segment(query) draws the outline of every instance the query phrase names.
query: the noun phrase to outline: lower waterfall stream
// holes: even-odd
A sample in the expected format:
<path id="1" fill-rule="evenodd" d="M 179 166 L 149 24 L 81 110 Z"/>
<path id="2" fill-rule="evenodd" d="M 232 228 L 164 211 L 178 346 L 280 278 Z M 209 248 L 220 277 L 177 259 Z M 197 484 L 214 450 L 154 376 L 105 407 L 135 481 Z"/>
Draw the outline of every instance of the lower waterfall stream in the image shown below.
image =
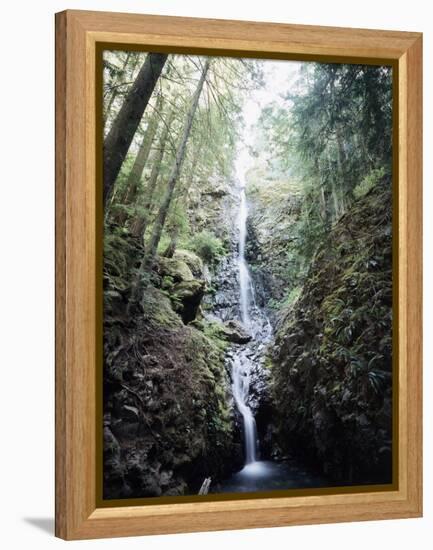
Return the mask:
<path id="1" fill-rule="evenodd" d="M 245 461 L 247 465 L 256 462 L 257 448 L 257 434 L 256 423 L 251 409 L 247 403 L 249 393 L 251 362 L 245 353 L 240 353 L 234 357 L 232 369 L 233 389 L 233 396 L 238 409 L 242 416 L 243 420 L 245 447 Z M 245 247 L 247 231 L 246 226 L 246 222 L 248 213 L 244 186 L 240 191 L 240 205 L 238 217 L 238 229 L 239 233 L 238 252 L 239 280 L 240 303 L 241 319 L 244 326 L 250 332 L 252 328 L 250 314 L 250 307 L 251 297 L 255 295 L 247 263 L 245 257 Z"/>

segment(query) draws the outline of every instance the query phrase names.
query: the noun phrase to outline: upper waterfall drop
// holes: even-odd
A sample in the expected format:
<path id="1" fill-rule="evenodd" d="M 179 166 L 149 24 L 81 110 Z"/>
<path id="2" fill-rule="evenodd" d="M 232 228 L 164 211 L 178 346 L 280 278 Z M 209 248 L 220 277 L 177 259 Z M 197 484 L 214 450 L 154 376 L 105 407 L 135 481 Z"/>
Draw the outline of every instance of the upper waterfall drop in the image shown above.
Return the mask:
<path id="1" fill-rule="evenodd" d="M 245 248 L 247 233 L 247 221 L 248 211 L 245 192 L 245 188 L 241 188 L 240 195 L 240 205 L 238 217 L 238 228 L 239 232 L 238 253 L 239 276 L 240 298 L 241 318 L 244 325 L 249 329 L 251 324 L 249 311 L 250 305 L 251 279 L 247 263 L 245 259 Z"/>

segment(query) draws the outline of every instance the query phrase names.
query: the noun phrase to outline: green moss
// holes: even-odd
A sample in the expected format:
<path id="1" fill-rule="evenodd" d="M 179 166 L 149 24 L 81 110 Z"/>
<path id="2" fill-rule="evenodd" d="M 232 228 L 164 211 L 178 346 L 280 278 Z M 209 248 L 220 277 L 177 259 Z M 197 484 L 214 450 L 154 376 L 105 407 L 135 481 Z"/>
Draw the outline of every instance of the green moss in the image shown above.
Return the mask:
<path id="1" fill-rule="evenodd" d="M 193 252 L 189 250 L 177 249 L 174 254 L 174 259 L 183 261 L 188 266 L 192 273 L 196 277 L 202 277 L 203 271 L 203 264 L 202 259 Z"/>
<path id="2" fill-rule="evenodd" d="M 106 324 L 105 339 L 105 379 L 110 388 L 129 388 L 125 390 L 112 389 L 105 396 L 105 414 L 110 420 L 109 435 L 113 429 L 115 439 L 108 439 L 106 459 L 113 461 L 112 454 L 113 441 L 118 443 L 123 464 L 107 466 L 108 486 L 111 496 L 117 496 L 126 479 L 133 478 L 136 495 L 179 494 L 197 492 L 196 484 L 209 475 L 215 480 L 226 476 L 232 462 L 234 425 L 227 406 L 230 384 L 225 367 L 224 354 L 225 344 L 207 326 L 206 322 L 194 321 L 194 325 L 185 325 L 173 309 L 173 297 L 168 298 L 163 291 L 149 284 L 142 295 L 142 308 L 125 324 Z M 138 421 L 129 425 L 124 410 L 135 410 Z"/>
<path id="3" fill-rule="evenodd" d="M 285 308 L 292 306 L 300 296 L 302 290 L 302 286 L 296 286 L 291 289 L 281 300 L 270 299 L 267 306 L 274 310 L 279 311 Z"/>
<path id="4" fill-rule="evenodd" d="M 158 260 L 158 270 L 161 275 L 171 277 L 174 282 L 191 281 L 194 279 L 193 275 L 189 267 L 186 262 L 181 259 L 177 257 L 170 258 L 160 257 Z"/>
<path id="5" fill-rule="evenodd" d="M 149 325 L 155 328 L 163 327 L 170 328 L 179 328 L 182 324 L 182 323 L 179 317 L 173 310 L 170 299 L 160 291 L 150 285 L 144 289 L 141 302 L 143 310 L 143 320 L 149 323 Z"/>
<path id="6" fill-rule="evenodd" d="M 385 174 L 384 166 L 378 169 L 374 169 L 357 185 L 354 190 L 354 196 L 358 198 L 363 196 L 366 194 L 375 186 L 382 180 Z"/>
<path id="7" fill-rule="evenodd" d="M 351 211 L 341 218 L 317 252 L 303 288 L 296 301 L 283 311 L 276 335 L 276 344 L 272 358 L 273 392 L 280 422 L 279 429 L 280 445 L 287 450 L 295 445 L 305 449 L 310 456 L 315 456 L 328 474 L 352 479 L 366 475 L 386 479 L 390 471 L 390 456 L 381 454 L 381 449 L 387 447 L 391 438 L 391 376 L 392 284 L 391 237 L 391 186 L 389 180 L 387 185 L 373 189 L 355 203 Z"/>
<path id="8" fill-rule="evenodd" d="M 299 245 L 299 229 L 301 209 L 301 186 L 297 181 L 289 180 L 270 179 L 266 177 L 266 173 L 257 175 L 256 171 L 248 176 L 247 196 L 250 202 L 249 235 L 249 242 L 247 250 L 251 271 L 260 275 L 266 282 L 267 291 L 269 295 L 268 306 L 276 312 L 296 298 L 292 292 L 302 283 L 305 272 L 303 251 Z"/>
<path id="9" fill-rule="evenodd" d="M 221 323 L 208 321 L 204 321 L 202 327 L 203 325 L 203 331 L 207 338 L 209 339 L 217 346 L 219 350 L 224 351 L 228 348 L 229 344 L 223 337 L 223 332 L 221 327 Z"/>

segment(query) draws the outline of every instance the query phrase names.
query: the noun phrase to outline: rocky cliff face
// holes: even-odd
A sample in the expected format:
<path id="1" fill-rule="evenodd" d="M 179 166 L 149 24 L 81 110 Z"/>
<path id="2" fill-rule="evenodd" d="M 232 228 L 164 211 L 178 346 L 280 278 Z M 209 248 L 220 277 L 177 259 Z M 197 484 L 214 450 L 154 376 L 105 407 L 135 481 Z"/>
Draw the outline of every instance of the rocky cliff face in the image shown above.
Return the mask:
<path id="1" fill-rule="evenodd" d="M 192 190 L 189 199 L 189 205 L 188 214 L 190 226 L 197 232 L 204 229 L 209 230 L 216 234 L 223 242 L 227 250 L 230 250 L 235 220 L 232 213 L 235 211 L 238 198 L 234 190 L 234 185 L 231 179 L 225 179 L 212 177 L 207 180 L 204 180 Z"/>
<path id="2" fill-rule="evenodd" d="M 252 269 L 252 273 L 257 291 L 257 297 L 259 305 L 266 308 L 271 316 L 280 307 L 280 303 L 298 283 L 288 275 L 299 270 L 295 246 L 297 233 L 296 226 L 300 213 L 300 199 L 296 183 L 284 181 L 255 181 L 248 189 L 248 198 L 250 207 L 248 225 L 249 238 L 247 248 L 247 259 Z"/>
<path id="3" fill-rule="evenodd" d="M 392 302 L 391 183 L 386 180 L 354 204 L 353 208 L 336 223 L 328 238 L 317 251 L 301 294 L 293 306 L 285 309 L 280 316 L 272 356 L 273 397 L 278 425 L 278 443 L 284 451 L 301 449 L 306 458 L 315 459 L 329 477 L 350 482 L 362 481 L 391 481 L 392 419 L 392 344 L 391 340 L 392 318 Z"/>

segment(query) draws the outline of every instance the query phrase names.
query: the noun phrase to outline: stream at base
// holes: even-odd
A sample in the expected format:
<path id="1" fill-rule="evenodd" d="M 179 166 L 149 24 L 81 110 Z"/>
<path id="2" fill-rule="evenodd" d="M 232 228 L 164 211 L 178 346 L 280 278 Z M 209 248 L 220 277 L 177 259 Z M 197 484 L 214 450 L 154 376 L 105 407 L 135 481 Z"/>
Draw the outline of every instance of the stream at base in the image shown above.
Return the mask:
<path id="1" fill-rule="evenodd" d="M 236 473 L 226 480 L 218 484 L 214 487 L 213 492 L 223 493 L 242 492 L 269 491 L 287 489 L 314 488 L 330 486 L 329 482 L 319 476 L 312 474 L 298 465 L 295 461 L 289 460 L 284 462 L 266 461 L 256 461 L 245 465 L 243 469 Z"/>

